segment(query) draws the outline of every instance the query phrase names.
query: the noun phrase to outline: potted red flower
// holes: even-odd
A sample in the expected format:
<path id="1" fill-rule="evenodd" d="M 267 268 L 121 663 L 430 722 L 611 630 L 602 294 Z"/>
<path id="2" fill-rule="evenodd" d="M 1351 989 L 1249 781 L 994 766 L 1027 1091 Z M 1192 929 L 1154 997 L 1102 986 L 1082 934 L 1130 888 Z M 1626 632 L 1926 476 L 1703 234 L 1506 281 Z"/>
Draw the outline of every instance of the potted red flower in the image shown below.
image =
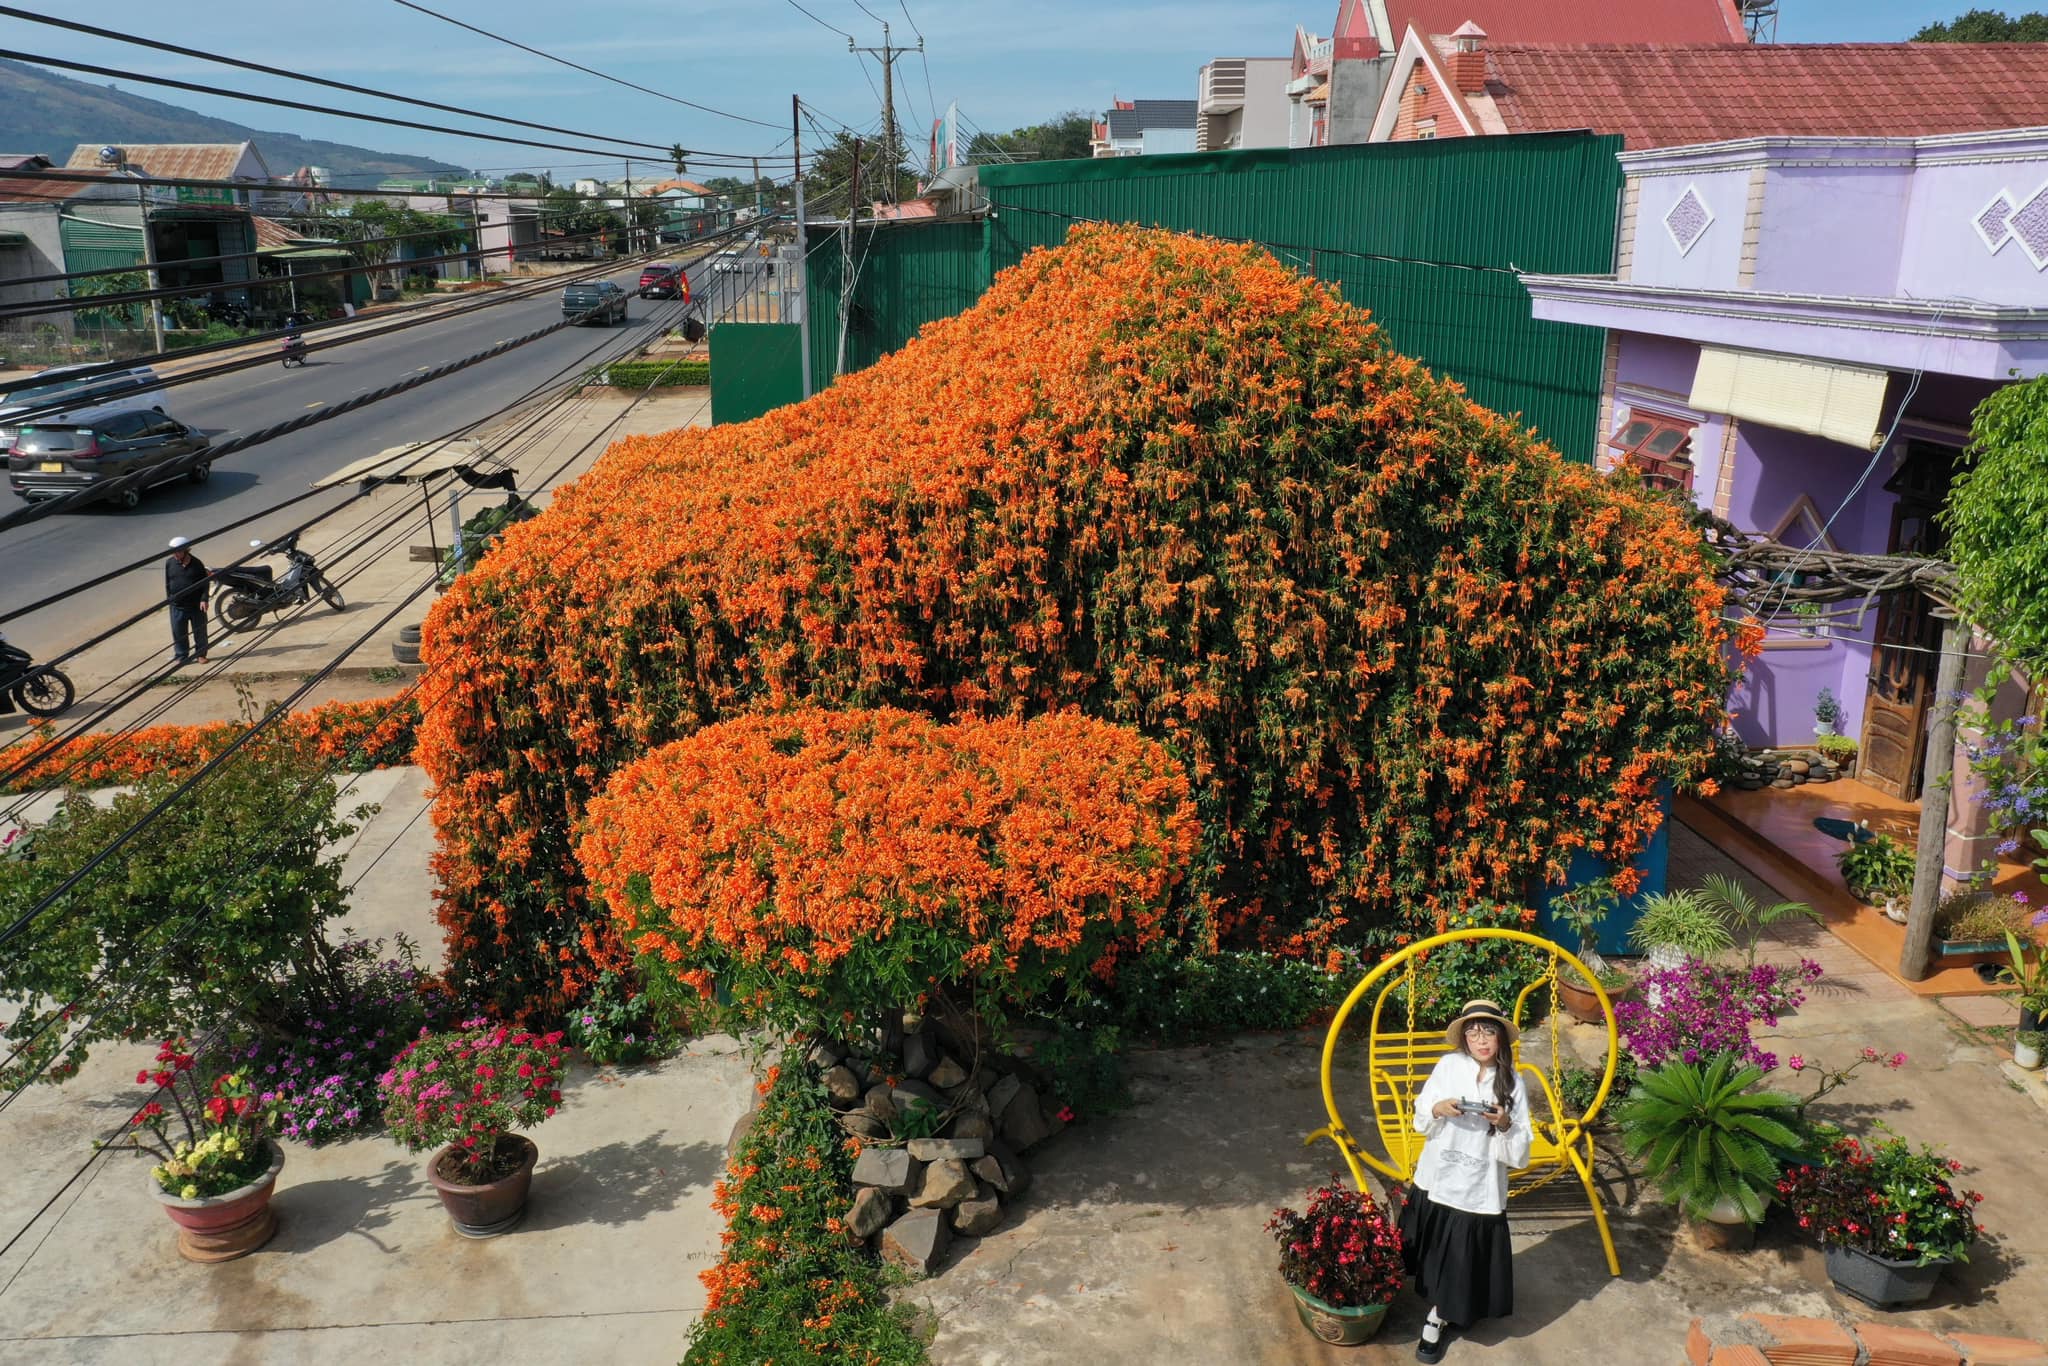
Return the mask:
<path id="1" fill-rule="evenodd" d="M 1892 1308 L 1927 1300 L 1944 1265 L 1968 1260 L 1968 1250 L 1981 1231 L 1973 1212 L 1983 1196 L 1973 1191 L 1956 1191 L 1950 1180 L 1962 1167 L 1925 1144 L 1917 1149 L 1886 1129 L 1886 1138 L 1869 1144 L 1832 1130 L 1823 1132 L 1816 1146 L 1817 1161 L 1788 1168 L 1776 1188 L 1802 1229 L 1818 1239 L 1826 1251 L 1828 1273 L 1836 1288 L 1877 1308 Z"/>
<path id="2" fill-rule="evenodd" d="M 511 1130 L 535 1126 L 555 1113 L 561 1102 L 560 1083 L 564 1061 L 561 1032 L 537 1034 L 478 1017 L 442 1034 L 426 1031 L 397 1056 L 378 1082 L 391 1135 L 414 1152 L 435 1149 L 426 1169 L 458 1233 L 479 1239 L 510 1231 L 523 1215 L 539 1150 L 531 1140 Z"/>
<path id="3" fill-rule="evenodd" d="M 1371 1339 L 1383 1325 L 1387 1309 L 1402 1286 L 1404 1274 L 1399 1229 L 1370 1194 L 1327 1185 L 1312 1192 L 1305 1214 L 1286 1207 L 1276 1210 L 1266 1226 L 1281 1246 L 1280 1271 L 1296 1301 L 1298 1317 L 1318 1338 L 1337 1345 L 1355 1345 Z"/>
<path id="4" fill-rule="evenodd" d="M 158 1159 L 150 1171 L 151 1191 L 178 1229 L 180 1255 L 206 1264 L 239 1258 L 264 1245 L 276 1231 L 270 1203 L 284 1159 L 283 1151 L 269 1135 L 270 1112 L 242 1073 L 226 1072 L 206 1078 L 199 1058 L 175 1040 L 165 1040 L 156 1055 L 156 1067 L 139 1070 L 135 1081 L 158 1087 L 152 1098 L 132 1114 L 128 1134 L 108 1146 L 142 1151 Z M 174 1139 L 169 1128 L 174 1115 L 183 1133 Z"/>

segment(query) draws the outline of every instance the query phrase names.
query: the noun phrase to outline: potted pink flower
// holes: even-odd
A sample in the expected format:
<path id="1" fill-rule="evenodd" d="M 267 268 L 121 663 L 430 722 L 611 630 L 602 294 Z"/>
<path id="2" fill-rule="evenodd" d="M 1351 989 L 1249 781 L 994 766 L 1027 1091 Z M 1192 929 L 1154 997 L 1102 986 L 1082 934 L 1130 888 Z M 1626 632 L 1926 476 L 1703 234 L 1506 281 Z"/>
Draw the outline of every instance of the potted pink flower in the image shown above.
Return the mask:
<path id="1" fill-rule="evenodd" d="M 1296 1301 L 1297 1313 L 1304 1326 L 1325 1342 L 1353 1346 L 1371 1339 L 1383 1325 L 1387 1309 L 1402 1287 L 1404 1274 L 1399 1229 L 1371 1195 L 1334 1185 L 1313 1190 L 1305 1213 L 1284 1207 L 1274 1212 L 1266 1227 L 1281 1246 L 1280 1271 Z"/>
<path id="2" fill-rule="evenodd" d="M 197 1055 L 184 1051 L 181 1041 L 165 1040 L 152 1067 L 137 1072 L 137 1084 L 154 1084 L 157 1090 L 130 1118 L 127 1134 L 106 1146 L 141 1151 L 157 1159 L 150 1172 L 150 1190 L 178 1229 L 179 1253 L 188 1260 L 210 1264 L 240 1258 L 264 1245 L 276 1231 L 270 1203 L 285 1158 L 282 1150 L 270 1136 L 270 1108 L 256 1095 L 246 1075 L 227 1071 L 208 1078 Z M 175 1116 L 181 1137 L 170 1131 Z"/>
<path id="3" fill-rule="evenodd" d="M 534 1142 L 513 1130 L 533 1127 L 554 1114 L 561 1103 L 560 1083 L 564 1061 L 561 1032 L 538 1034 L 478 1017 L 442 1034 L 425 1031 L 400 1053 L 379 1080 L 386 1122 L 394 1138 L 413 1151 L 435 1150 L 426 1171 L 458 1233 L 480 1239 L 509 1231 L 523 1217 L 538 1151 Z"/>

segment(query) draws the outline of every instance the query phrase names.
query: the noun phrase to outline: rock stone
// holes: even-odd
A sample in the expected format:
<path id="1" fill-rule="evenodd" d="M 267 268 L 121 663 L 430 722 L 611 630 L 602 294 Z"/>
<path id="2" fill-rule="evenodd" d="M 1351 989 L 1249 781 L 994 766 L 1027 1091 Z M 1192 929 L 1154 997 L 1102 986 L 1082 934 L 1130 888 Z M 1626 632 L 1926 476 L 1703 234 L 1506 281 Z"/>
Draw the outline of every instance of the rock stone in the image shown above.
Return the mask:
<path id="1" fill-rule="evenodd" d="M 868 1113 L 885 1126 L 892 1126 L 898 1116 L 898 1111 L 890 1089 L 885 1085 L 878 1084 L 867 1092 L 864 1104 Z"/>
<path id="2" fill-rule="evenodd" d="M 758 1113 L 758 1109 L 748 1109 L 735 1123 L 729 1134 L 726 1151 L 729 1158 L 736 1153 L 742 1141 L 750 1131 L 754 1124 Z"/>
<path id="3" fill-rule="evenodd" d="M 1048 1138 L 1053 1131 L 1042 1113 L 1035 1087 L 1022 1083 L 1008 1105 L 1001 1111 L 1000 1128 L 1003 1141 L 1017 1152 L 1022 1153 Z"/>
<path id="4" fill-rule="evenodd" d="M 1804 759 L 1791 759 L 1783 766 L 1795 775 L 1804 776 L 1811 772 L 1812 764 Z"/>
<path id="5" fill-rule="evenodd" d="M 1009 1180 L 999 1159 L 991 1154 L 976 1160 L 970 1166 L 970 1171 L 981 1181 L 996 1191 L 1008 1193 L 1010 1188 Z"/>
<path id="6" fill-rule="evenodd" d="M 1770 786 L 1776 789 L 1789 789 L 1798 785 L 1796 779 L 1788 776 L 1779 778 L 1772 781 Z"/>
<path id="7" fill-rule="evenodd" d="M 834 1065 L 826 1072 L 823 1079 L 829 1096 L 836 1109 L 849 1108 L 861 1101 L 863 1093 L 860 1081 L 851 1070 L 842 1065 Z"/>
<path id="8" fill-rule="evenodd" d="M 1004 1075 L 995 1079 L 990 1085 L 986 1094 L 989 1110 L 992 1116 L 999 1118 L 1022 1085 L 1021 1081 L 1015 1075 Z"/>
<path id="9" fill-rule="evenodd" d="M 897 1082 L 890 1090 L 891 1097 L 900 1112 L 914 1099 L 923 1101 L 937 1110 L 942 1111 L 948 1108 L 946 1099 L 938 1090 L 923 1081 L 909 1079 Z"/>
<path id="10" fill-rule="evenodd" d="M 998 1187 L 1013 1200 L 1023 1195 L 1029 1189 L 1032 1179 L 1029 1169 L 1016 1154 L 1000 1141 L 992 1141 L 989 1146 L 989 1157 L 998 1163 L 1006 1185 Z"/>
<path id="11" fill-rule="evenodd" d="M 928 1078 L 931 1085 L 948 1092 L 964 1084 L 970 1078 L 967 1070 L 949 1056 L 941 1056 L 936 1066 L 932 1068 Z"/>
<path id="12" fill-rule="evenodd" d="M 822 1069 L 830 1068 L 841 1061 L 845 1055 L 838 1045 L 827 1039 L 821 1038 L 814 1038 L 807 1048 L 807 1056 L 813 1068 Z"/>
<path id="13" fill-rule="evenodd" d="M 995 1195 L 984 1187 L 975 1197 L 961 1202 L 952 1210 L 952 1226 L 957 1233 L 968 1236 L 979 1237 L 993 1232 L 1001 1225 L 1003 1214 L 1002 1207 Z"/>
<path id="14" fill-rule="evenodd" d="M 930 1274 L 950 1243 L 951 1232 L 945 1213 L 936 1209 L 912 1209 L 885 1228 L 881 1234 L 880 1253 L 884 1260 L 922 1275 Z"/>
<path id="15" fill-rule="evenodd" d="M 912 1078 L 922 1078 L 932 1071 L 938 1059 L 935 1048 L 924 1033 L 908 1033 L 904 1040 L 902 1053 L 905 1075 Z"/>
<path id="16" fill-rule="evenodd" d="M 856 1186 L 874 1187 L 891 1194 L 908 1194 L 917 1184 L 923 1166 L 901 1148 L 867 1148 L 857 1157 L 851 1179 Z"/>
<path id="17" fill-rule="evenodd" d="M 970 1162 L 985 1155 L 987 1146 L 982 1138 L 962 1139 L 921 1138 L 908 1140 L 907 1147 L 909 1154 L 917 1160 L 927 1162 L 953 1161 Z"/>
<path id="18" fill-rule="evenodd" d="M 922 1181 L 917 1192 L 910 1201 L 913 1208 L 932 1209 L 949 1209 L 976 1194 L 977 1188 L 975 1180 L 968 1170 L 965 1162 L 957 1160 L 941 1160 L 924 1168 Z"/>
<path id="19" fill-rule="evenodd" d="M 986 1141 L 994 1136 L 994 1124 L 987 1114 L 971 1110 L 966 1110 L 956 1116 L 948 1127 L 950 1137 L 962 1140 L 973 1139 Z"/>
<path id="20" fill-rule="evenodd" d="M 888 1223 L 894 1212 L 894 1202 L 891 1195 L 872 1187 L 859 1190 L 855 1197 L 847 1221 L 849 1231 L 855 1240 L 864 1241 L 881 1231 Z"/>
<path id="21" fill-rule="evenodd" d="M 890 1136 L 888 1128 L 865 1109 L 850 1110 L 839 1117 L 841 1125 L 847 1132 L 869 1139 L 885 1139 Z"/>

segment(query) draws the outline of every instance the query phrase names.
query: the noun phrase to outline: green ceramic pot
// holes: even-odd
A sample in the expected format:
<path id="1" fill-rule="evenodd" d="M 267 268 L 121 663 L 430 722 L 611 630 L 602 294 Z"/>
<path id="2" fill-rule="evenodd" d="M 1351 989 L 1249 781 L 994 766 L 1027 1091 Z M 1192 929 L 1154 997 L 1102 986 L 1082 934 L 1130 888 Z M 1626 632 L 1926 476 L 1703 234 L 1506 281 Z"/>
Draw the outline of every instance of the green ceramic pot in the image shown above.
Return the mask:
<path id="1" fill-rule="evenodd" d="M 1321 1340 L 1336 1345 L 1359 1345 L 1373 1338 L 1384 1324 L 1388 1305 L 1380 1304 L 1355 1308 L 1335 1307 L 1291 1283 L 1288 1287 L 1294 1297 L 1298 1315 L 1305 1327 Z"/>

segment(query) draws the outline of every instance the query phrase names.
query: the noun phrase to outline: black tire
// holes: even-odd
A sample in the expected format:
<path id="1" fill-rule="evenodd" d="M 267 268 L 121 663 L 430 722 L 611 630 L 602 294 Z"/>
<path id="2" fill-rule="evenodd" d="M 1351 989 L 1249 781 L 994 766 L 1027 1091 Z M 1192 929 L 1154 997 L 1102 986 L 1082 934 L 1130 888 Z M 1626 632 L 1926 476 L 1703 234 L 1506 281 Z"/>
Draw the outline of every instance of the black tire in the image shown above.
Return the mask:
<path id="1" fill-rule="evenodd" d="M 260 623 L 264 611 L 256 600 L 241 592 L 228 592 L 216 599 L 215 617 L 220 629 L 227 633 L 251 629 Z"/>
<path id="2" fill-rule="evenodd" d="M 210 461 L 201 461 L 194 465 L 187 473 L 188 480 L 194 484 L 204 484 L 210 477 Z"/>
<path id="3" fill-rule="evenodd" d="M 113 495 L 112 500 L 122 511 L 133 511 L 140 506 L 142 499 L 142 489 L 132 485 Z"/>
<path id="4" fill-rule="evenodd" d="M 400 640 L 393 642 L 391 647 L 395 661 L 401 664 L 420 664 L 419 643 Z"/>
<path id="5" fill-rule="evenodd" d="M 311 586 L 328 606 L 338 612 L 343 611 L 346 605 L 342 593 L 322 576 L 316 573 L 311 580 Z"/>
<path id="6" fill-rule="evenodd" d="M 14 686 L 12 699 L 26 713 L 40 717 L 51 717 L 60 714 L 71 706 L 75 695 L 74 686 L 67 676 L 52 667 L 42 666 L 33 669 Z"/>
<path id="7" fill-rule="evenodd" d="M 407 625 L 401 627 L 399 633 L 399 642 L 407 644 L 417 645 L 421 638 L 421 627 L 417 625 Z"/>

